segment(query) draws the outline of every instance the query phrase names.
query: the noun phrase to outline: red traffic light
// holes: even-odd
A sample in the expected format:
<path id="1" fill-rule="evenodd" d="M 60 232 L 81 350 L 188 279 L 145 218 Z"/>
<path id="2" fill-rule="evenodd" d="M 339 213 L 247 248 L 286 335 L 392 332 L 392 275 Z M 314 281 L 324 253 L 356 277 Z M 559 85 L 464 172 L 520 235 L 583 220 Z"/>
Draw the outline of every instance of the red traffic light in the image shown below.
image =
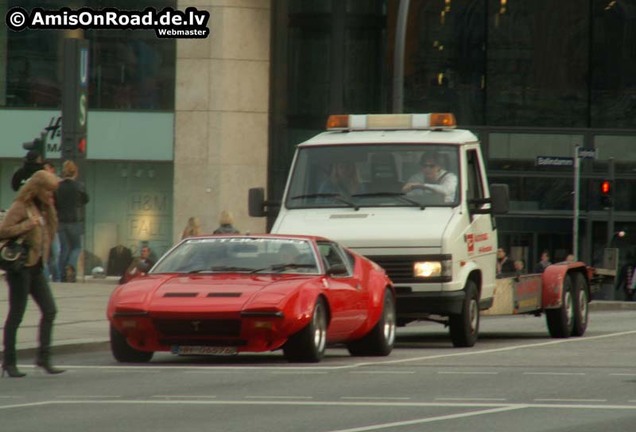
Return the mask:
<path id="1" fill-rule="evenodd" d="M 611 194 L 611 182 L 607 180 L 605 180 L 601 182 L 600 189 L 601 194 L 606 196 Z"/>
<path id="2" fill-rule="evenodd" d="M 78 152 L 81 154 L 85 154 L 86 152 L 86 138 L 84 137 L 82 138 L 81 138 L 78 144 Z"/>

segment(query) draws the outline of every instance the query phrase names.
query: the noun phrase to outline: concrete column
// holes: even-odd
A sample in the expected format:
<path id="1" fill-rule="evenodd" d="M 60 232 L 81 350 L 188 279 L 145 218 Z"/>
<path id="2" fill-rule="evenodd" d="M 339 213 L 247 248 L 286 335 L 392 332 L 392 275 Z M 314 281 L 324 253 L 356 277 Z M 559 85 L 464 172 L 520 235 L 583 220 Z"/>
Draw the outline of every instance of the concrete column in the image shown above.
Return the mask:
<path id="1" fill-rule="evenodd" d="M 270 14 L 271 0 L 180 0 L 177 5 L 180 11 L 190 6 L 210 12 L 209 28 L 210 36 L 206 39 L 185 39 L 177 41 L 175 115 L 174 192 L 174 240 L 178 240 L 189 216 L 200 217 L 204 232 L 211 232 L 217 227 L 219 214 L 224 208 L 234 214 L 235 226 L 243 232 L 265 232 L 265 220 L 250 218 L 247 213 L 247 192 L 250 187 L 267 185 L 270 47 Z"/>

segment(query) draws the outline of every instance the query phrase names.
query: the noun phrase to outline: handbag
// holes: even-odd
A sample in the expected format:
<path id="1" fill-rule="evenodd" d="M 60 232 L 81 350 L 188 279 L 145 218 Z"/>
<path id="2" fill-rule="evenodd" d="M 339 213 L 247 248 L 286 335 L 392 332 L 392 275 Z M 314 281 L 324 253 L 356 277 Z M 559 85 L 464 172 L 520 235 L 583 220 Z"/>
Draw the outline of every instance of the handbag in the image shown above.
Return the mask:
<path id="1" fill-rule="evenodd" d="M 24 240 L 24 235 L 10 239 L 0 240 L 0 269 L 12 272 L 17 272 L 23 269 L 26 262 L 28 254 L 28 247 Z M 27 207 L 27 214 L 30 219 L 31 213 Z M 7 212 L 2 212 L 1 218 L 3 219 Z"/>
<path id="2" fill-rule="evenodd" d="M 27 258 L 28 252 L 28 247 L 24 242 L 24 238 L 21 237 L 0 241 L 0 269 L 7 271 L 15 272 L 19 271 L 23 268 Z"/>

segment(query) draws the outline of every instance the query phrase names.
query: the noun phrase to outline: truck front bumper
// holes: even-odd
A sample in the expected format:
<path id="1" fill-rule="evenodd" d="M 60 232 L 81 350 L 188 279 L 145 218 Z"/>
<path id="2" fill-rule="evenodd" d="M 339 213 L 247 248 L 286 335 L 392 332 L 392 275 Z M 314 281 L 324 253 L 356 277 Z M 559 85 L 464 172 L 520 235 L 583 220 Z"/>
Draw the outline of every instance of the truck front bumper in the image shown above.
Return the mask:
<path id="1" fill-rule="evenodd" d="M 461 290 L 453 291 L 419 292 L 413 292 L 409 289 L 403 290 L 396 286 L 397 301 L 396 308 L 398 318 L 413 318 L 411 319 L 425 318 L 431 315 L 438 315 L 447 316 L 453 314 L 461 314 L 465 298 L 465 291 Z"/>

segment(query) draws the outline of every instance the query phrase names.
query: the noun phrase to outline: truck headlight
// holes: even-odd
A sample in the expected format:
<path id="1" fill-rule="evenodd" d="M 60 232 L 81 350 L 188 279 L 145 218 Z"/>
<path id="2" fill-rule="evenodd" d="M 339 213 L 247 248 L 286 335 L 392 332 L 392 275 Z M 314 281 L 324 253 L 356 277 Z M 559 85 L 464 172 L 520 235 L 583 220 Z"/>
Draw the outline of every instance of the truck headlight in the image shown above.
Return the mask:
<path id="1" fill-rule="evenodd" d="M 450 277 L 452 273 L 451 269 L 452 261 L 450 260 L 437 260 L 435 261 L 418 261 L 413 263 L 413 273 L 414 277 L 427 278 Z"/>

